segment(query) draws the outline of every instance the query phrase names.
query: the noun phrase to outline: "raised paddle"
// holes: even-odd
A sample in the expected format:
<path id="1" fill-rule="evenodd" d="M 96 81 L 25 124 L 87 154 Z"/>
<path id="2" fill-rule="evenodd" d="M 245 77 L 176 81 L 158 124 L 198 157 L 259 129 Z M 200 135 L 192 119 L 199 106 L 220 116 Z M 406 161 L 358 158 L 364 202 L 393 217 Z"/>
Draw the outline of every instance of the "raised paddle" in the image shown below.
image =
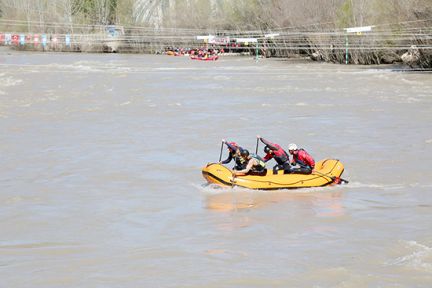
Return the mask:
<path id="1" fill-rule="evenodd" d="M 258 134 L 257 136 L 256 151 L 255 155 L 256 153 L 258 156 L 258 149 L 260 136 Z"/>
<path id="2" fill-rule="evenodd" d="M 221 147 L 220 152 L 220 154 L 219 161 L 217 162 L 221 162 L 223 150 L 223 146 L 225 142 L 225 139 L 222 139 Z"/>

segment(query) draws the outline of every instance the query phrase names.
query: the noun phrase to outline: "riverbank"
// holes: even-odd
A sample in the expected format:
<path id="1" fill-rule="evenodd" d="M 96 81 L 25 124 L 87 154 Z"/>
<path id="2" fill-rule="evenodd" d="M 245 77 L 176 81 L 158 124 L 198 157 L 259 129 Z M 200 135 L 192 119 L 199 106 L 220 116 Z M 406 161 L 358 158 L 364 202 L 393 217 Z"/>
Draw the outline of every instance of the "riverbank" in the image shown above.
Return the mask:
<path id="1" fill-rule="evenodd" d="M 93 48 L 86 51 L 83 51 L 79 49 L 61 49 L 61 47 L 57 47 L 53 49 L 49 48 L 43 49 L 40 47 L 33 49 L 21 47 L 9 46 L 0 45 L 0 53 L 6 54 L 17 53 L 36 53 L 34 52 L 43 53 L 81 53 L 85 54 L 102 53 L 138 54 L 154 54 L 169 57 L 176 57 L 167 55 L 162 51 L 153 51 L 125 50 L 121 49 L 115 52 L 109 52 L 105 51 L 99 47 L 99 49 Z M 290 54 L 285 57 L 273 57 L 260 54 L 257 56 L 254 52 L 250 51 L 248 52 L 229 52 L 219 53 L 220 59 L 235 57 L 249 57 L 254 58 L 257 62 L 264 58 L 268 59 L 272 58 L 282 62 L 293 64 L 293 63 L 298 64 L 299 63 L 303 64 L 320 62 L 347 65 L 354 65 L 351 63 L 344 63 L 332 61 L 325 61 L 322 59 L 316 59 L 312 56 L 309 56 L 305 54 Z M 374 69 L 380 69 L 397 71 L 410 72 L 420 71 L 427 72 L 431 72 L 432 69 L 425 67 L 421 67 L 404 63 L 400 57 L 395 60 L 396 61 L 384 62 L 379 64 L 373 63 L 369 64 L 353 64 L 355 65 L 374 67 Z M 185 54 L 177 57 L 188 57 L 189 55 Z"/>
<path id="2" fill-rule="evenodd" d="M 432 30 L 427 27 L 410 27 L 386 29 L 373 26 L 359 27 L 351 30 L 347 29 L 327 29 L 323 28 L 301 31 L 286 30 L 275 33 L 268 33 L 264 31 L 199 31 L 184 29 L 168 29 L 128 28 L 120 26 L 109 25 L 93 27 L 77 27 L 72 34 L 67 27 L 59 28 L 56 33 L 38 32 L 13 32 L 5 30 L 0 31 L 0 44 L 16 50 L 27 51 L 60 52 L 111 53 L 161 54 L 167 51 L 167 47 L 180 50 L 203 49 L 223 50 L 229 54 L 242 54 L 272 58 L 308 57 L 314 61 L 347 64 L 358 64 L 362 65 L 403 63 L 412 68 L 432 69 Z"/>

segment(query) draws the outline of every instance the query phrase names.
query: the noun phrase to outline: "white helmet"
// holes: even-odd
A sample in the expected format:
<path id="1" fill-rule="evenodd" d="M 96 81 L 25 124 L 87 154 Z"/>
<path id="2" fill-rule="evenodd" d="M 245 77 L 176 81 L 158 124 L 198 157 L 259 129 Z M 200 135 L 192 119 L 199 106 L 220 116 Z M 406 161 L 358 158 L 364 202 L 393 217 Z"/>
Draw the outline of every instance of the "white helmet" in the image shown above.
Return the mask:
<path id="1" fill-rule="evenodd" d="M 289 145 L 288 150 L 298 150 L 298 148 L 296 144 L 292 143 L 290 144 Z"/>

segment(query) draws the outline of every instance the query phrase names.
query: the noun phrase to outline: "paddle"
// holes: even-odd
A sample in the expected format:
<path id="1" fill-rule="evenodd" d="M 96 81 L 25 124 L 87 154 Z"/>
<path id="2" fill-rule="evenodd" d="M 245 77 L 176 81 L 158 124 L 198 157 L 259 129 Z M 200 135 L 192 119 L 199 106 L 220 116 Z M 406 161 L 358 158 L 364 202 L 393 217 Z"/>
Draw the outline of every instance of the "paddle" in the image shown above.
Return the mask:
<path id="1" fill-rule="evenodd" d="M 349 182 L 349 181 L 342 178 L 338 177 L 340 181 L 346 184 L 350 183 Z M 336 176 L 335 178 L 337 178 Z"/>
<path id="2" fill-rule="evenodd" d="M 339 179 L 339 181 L 344 182 L 342 183 L 348 184 L 349 182 L 349 181 L 342 178 L 341 177 L 331 176 L 321 173 L 317 171 L 313 171 L 312 173 L 316 173 L 320 175 L 325 177 L 329 177 L 331 180 L 336 181 L 334 180 Z"/>
<path id="3" fill-rule="evenodd" d="M 260 136 L 258 134 L 257 136 L 256 151 L 255 155 L 256 153 L 258 156 L 258 149 Z"/>
<path id="4" fill-rule="evenodd" d="M 225 142 L 225 139 L 222 139 L 221 147 L 220 152 L 219 162 L 221 162 L 223 150 L 223 146 Z"/>
<path id="5" fill-rule="evenodd" d="M 234 173 L 232 175 L 231 181 L 230 179 L 231 184 L 231 188 L 234 188 L 235 184 L 235 177 L 236 177 Z"/>

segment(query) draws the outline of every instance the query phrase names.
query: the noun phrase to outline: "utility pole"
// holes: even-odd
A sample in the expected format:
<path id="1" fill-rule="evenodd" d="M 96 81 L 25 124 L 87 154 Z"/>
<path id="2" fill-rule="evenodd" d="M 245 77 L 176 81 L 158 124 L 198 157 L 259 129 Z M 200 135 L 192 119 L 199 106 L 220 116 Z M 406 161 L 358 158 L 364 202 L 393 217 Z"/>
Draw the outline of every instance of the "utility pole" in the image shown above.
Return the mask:
<path id="1" fill-rule="evenodd" d="M 373 26 L 360 26 L 362 27 L 357 27 L 345 28 L 346 32 L 345 39 L 346 55 L 345 57 L 346 59 L 345 64 L 348 64 L 349 50 L 349 44 L 348 37 L 348 33 L 356 33 L 357 35 L 361 35 L 363 31 L 364 32 L 368 32 L 371 31 Z"/>

